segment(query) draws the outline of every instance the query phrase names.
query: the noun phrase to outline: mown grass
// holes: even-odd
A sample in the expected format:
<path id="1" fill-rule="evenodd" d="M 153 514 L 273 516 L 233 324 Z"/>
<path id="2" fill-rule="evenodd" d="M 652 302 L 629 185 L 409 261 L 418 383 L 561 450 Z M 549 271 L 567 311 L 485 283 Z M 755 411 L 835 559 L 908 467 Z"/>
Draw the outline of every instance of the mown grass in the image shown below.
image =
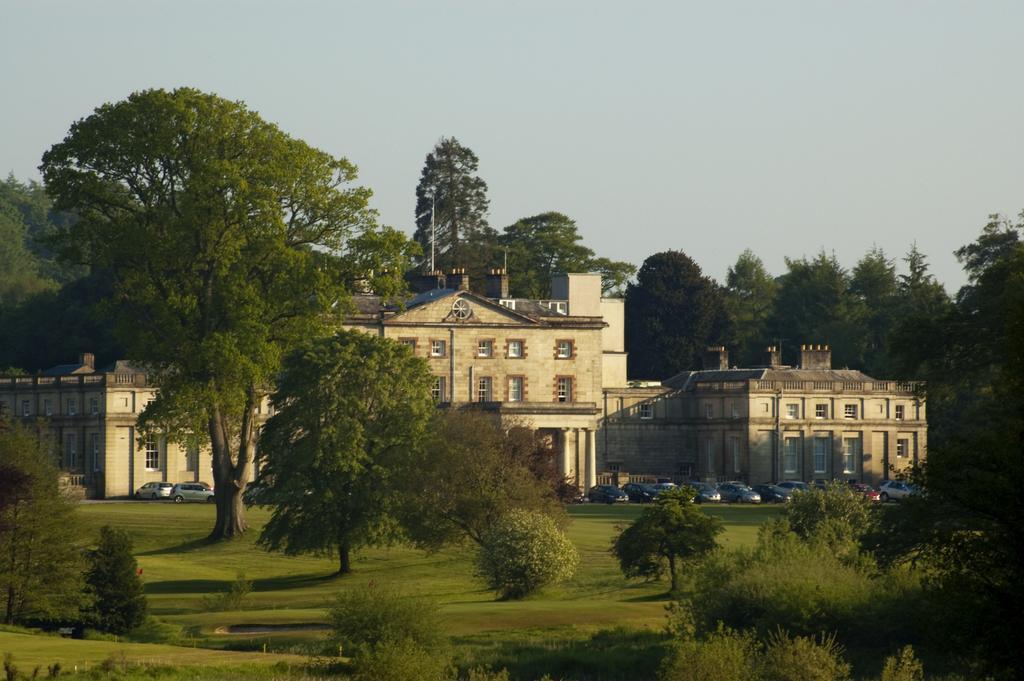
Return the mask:
<path id="1" fill-rule="evenodd" d="M 617 527 L 637 517 L 642 507 L 631 505 L 582 505 L 570 507 L 569 535 L 581 553 L 580 571 L 572 581 L 522 601 L 499 602 L 473 578 L 472 551 L 455 549 L 429 554 L 404 546 L 369 549 L 356 555 L 351 576 L 336 577 L 336 562 L 329 557 L 293 556 L 265 552 L 255 541 L 270 512 L 264 508 L 249 509 L 250 532 L 238 540 L 211 544 L 204 540 L 215 518 L 212 506 L 154 502 L 89 504 L 79 510 L 91 539 L 105 523 L 124 529 L 133 539 L 154 621 L 137 637 L 154 643 L 120 643 L 0 634 L 0 651 L 12 651 L 25 664 L 93 664 L 121 650 L 129 660 L 146 660 L 159 665 L 169 655 L 176 665 L 212 665 L 284 660 L 254 652 L 307 653 L 324 650 L 324 632 L 294 632 L 253 635 L 224 634 L 224 627 L 240 624 L 324 623 L 327 607 L 338 591 L 372 582 L 431 597 L 439 602 L 460 663 L 520 667 L 525 677 L 555 659 L 597 662 L 592 651 L 612 644 L 601 632 L 617 628 L 615 658 L 638 655 L 650 660 L 653 642 L 664 626 L 667 583 L 625 581 L 608 549 Z M 758 525 L 781 511 L 771 507 L 706 506 L 706 511 L 722 518 L 726 529 L 720 540 L 728 548 L 754 543 Z M 255 587 L 239 611 L 208 612 L 203 598 L 226 589 L 241 572 Z M 255 651 L 240 658 L 221 650 Z M 171 647 L 165 642 L 194 647 Z"/>

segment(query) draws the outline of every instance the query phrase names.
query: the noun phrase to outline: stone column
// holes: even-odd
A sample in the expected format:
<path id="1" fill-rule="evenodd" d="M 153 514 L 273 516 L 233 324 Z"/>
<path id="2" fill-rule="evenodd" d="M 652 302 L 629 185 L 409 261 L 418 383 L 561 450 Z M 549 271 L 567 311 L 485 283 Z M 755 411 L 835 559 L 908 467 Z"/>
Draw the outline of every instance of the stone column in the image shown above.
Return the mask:
<path id="1" fill-rule="evenodd" d="M 561 431 L 561 458 L 559 468 L 560 475 L 566 480 L 571 474 L 571 455 L 569 439 L 570 429 L 564 427 Z"/>
<path id="2" fill-rule="evenodd" d="M 585 489 L 588 490 L 596 485 L 597 480 L 596 459 L 596 429 L 586 429 L 586 465 L 585 469 L 586 473 L 585 484 Z"/>

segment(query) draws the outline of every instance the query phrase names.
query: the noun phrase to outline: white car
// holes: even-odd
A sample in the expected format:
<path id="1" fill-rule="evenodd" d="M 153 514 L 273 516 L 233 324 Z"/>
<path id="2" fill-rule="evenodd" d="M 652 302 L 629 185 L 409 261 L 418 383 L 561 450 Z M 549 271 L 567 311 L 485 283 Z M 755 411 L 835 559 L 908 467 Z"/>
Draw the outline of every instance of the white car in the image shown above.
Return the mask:
<path id="1" fill-rule="evenodd" d="M 171 495 L 171 491 L 174 485 L 168 482 L 148 482 L 137 489 L 134 495 L 136 499 L 150 499 L 169 498 Z"/>
<path id="2" fill-rule="evenodd" d="M 919 493 L 919 488 L 909 483 L 898 480 L 888 480 L 881 483 L 879 487 L 879 497 L 880 501 L 885 502 L 891 500 L 901 500 L 909 496 Z"/>
<path id="3" fill-rule="evenodd" d="M 213 490 L 203 483 L 177 483 L 170 492 L 170 498 L 176 503 L 182 503 L 187 501 L 206 502 L 214 502 L 215 499 Z"/>

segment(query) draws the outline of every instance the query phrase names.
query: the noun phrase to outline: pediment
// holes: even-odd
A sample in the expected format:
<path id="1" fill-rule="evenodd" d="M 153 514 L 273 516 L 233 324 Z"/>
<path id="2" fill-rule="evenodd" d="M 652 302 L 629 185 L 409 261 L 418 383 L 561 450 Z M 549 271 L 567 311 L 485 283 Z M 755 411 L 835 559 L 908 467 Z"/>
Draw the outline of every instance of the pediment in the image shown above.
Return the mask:
<path id="1" fill-rule="evenodd" d="M 539 322 L 527 316 L 508 309 L 490 300 L 465 291 L 458 291 L 421 304 L 394 315 L 386 320 L 384 324 L 452 324 L 468 326 L 481 325 L 536 326 Z"/>

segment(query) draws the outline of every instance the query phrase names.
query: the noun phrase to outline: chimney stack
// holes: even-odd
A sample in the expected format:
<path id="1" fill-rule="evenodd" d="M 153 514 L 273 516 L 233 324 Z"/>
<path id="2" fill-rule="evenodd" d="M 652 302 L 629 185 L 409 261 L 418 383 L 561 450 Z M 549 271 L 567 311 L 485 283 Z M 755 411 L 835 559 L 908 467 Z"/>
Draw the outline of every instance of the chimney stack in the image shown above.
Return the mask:
<path id="1" fill-rule="evenodd" d="M 782 367 L 781 354 L 777 346 L 768 346 L 766 349 L 766 363 L 769 368 L 777 368 Z"/>
<path id="2" fill-rule="evenodd" d="M 729 357 L 727 349 L 723 346 L 712 346 L 707 348 L 704 354 L 703 362 L 705 370 L 725 370 L 729 368 Z"/>
<path id="3" fill-rule="evenodd" d="M 95 370 L 95 358 L 93 353 L 81 353 L 79 356 L 79 364 L 86 365 L 90 370 Z"/>
<path id="4" fill-rule="evenodd" d="M 801 345 L 800 369 L 823 370 L 831 370 L 831 353 L 829 345 L 817 345 L 810 344 L 806 345 Z"/>
<path id="5" fill-rule="evenodd" d="M 504 268 L 493 268 L 489 272 L 486 278 L 486 297 L 494 299 L 505 299 L 509 298 L 509 280 L 507 272 Z"/>
<path id="6" fill-rule="evenodd" d="M 447 279 L 447 287 L 456 290 L 469 290 L 469 278 L 465 268 L 452 268 Z"/>

